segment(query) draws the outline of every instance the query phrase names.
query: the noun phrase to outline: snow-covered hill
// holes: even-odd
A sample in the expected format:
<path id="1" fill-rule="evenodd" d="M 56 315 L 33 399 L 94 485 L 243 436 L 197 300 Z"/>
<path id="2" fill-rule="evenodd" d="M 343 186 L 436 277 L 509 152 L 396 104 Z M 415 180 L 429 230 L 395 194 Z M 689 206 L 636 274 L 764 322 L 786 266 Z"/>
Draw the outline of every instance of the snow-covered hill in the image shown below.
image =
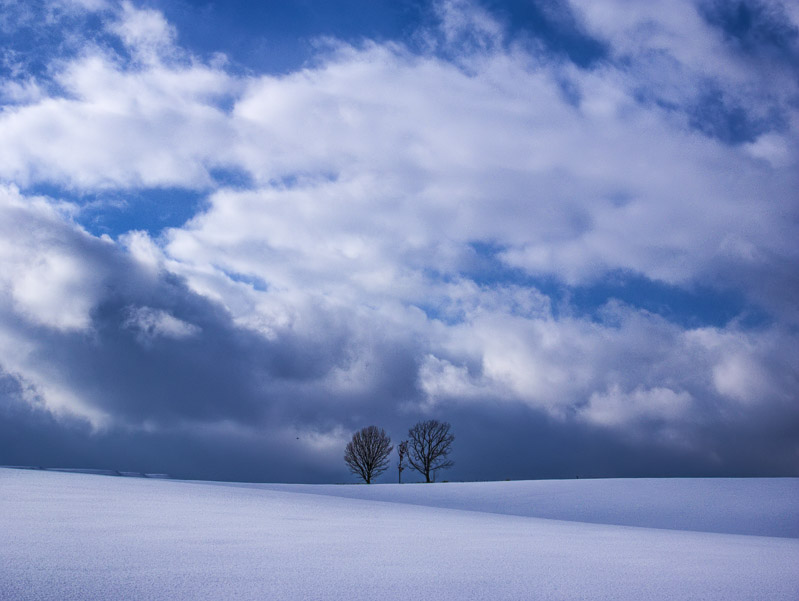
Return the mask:
<path id="1" fill-rule="evenodd" d="M 234 483 L 222 482 L 216 484 L 225 486 L 248 487 L 412 504 L 425 506 L 582 522 L 725 533 L 799 538 L 799 478 L 717 479 L 676 479 L 618 479 L 443 483 L 432 486 L 420 484 L 356 486 Z"/>
<path id="2" fill-rule="evenodd" d="M 453 599 L 627 599 L 794 600 L 799 598 L 799 541 L 796 527 L 799 492 L 798 479 L 706 480 L 607 480 L 360 486 L 242 485 L 137 479 L 80 474 L 0 469 L 0 599 L 289 599 Z"/>

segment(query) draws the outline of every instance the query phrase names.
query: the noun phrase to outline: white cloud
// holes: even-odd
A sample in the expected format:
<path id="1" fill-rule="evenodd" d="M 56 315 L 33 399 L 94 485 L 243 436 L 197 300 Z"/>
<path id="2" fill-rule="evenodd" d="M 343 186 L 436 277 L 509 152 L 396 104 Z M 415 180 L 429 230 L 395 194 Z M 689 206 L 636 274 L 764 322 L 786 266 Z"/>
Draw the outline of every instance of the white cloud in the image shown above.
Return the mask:
<path id="1" fill-rule="evenodd" d="M 121 5 L 121 13 L 117 22 L 111 25 L 110 29 L 120 37 L 123 42 L 136 59 L 146 64 L 158 64 L 161 60 L 170 58 L 176 51 L 174 44 L 176 33 L 173 27 L 167 22 L 162 13 L 156 10 L 136 8 L 132 3 L 126 0 Z"/>
<path id="2" fill-rule="evenodd" d="M 796 153 L 791 151 L 791 143 L 785 136 L 774 133 L 768 133 L 760 136 L 753 142 L 746 145 L 746 148 L 752 156 L 768 161 L 773 167 L 785 167 L 790 165 Z"/>
<path id="3" fill-rule="evenodd" d="M 456 48 L 461 52 L 465 50 L 472 52 L 483 52 L 496 49 L 502 43 L 504 36 L 504 31 L 498 22 L 478 3 L 471 0 L 443 0 L 435 5 L 436 11 L 441 22 L 440 27 L 445 43 Z"/>
<path id="4" fill-rule="evenodd" d="M 533 274 L 556 274 L 571 282 L 590 280 L 611 269 L 629 269 L 666 282 L 683 283 L 700 278 L 725 257 L 724 243 L 733 231 L 757 247 L 781 255 L 792 252 L 784 240 L 770 234 L 792 209 L 773 200 L 788 197 L 794 177 L 749 160 L 747 154 L 676 126 L 667 112 L 638 105 L 613 71 L 572 73 L 587 98 L 578 110 L 562 99 L 556 73 L 503 54 L 489 56 L 470 75 L 432 58 L 411 58 L 381 46 L 341 53 L 323 66 L 286 77 L 254 79 L 233 112 L 239 132 L 238 159 L 261 182 L 291 182 L 244 193 L 226 191 L 212 197 L 210 210 L 172 238 L 171 247 L 177 257 L 190 236 L 209 253 L 218 240 L 226 260 L 250 264 L 268 281 L 270 268 L 282 274 L 292 263 L 324 274 L 358 274 L 373 285 L 396 285 L 398 260 L 404 265 L 449 271 L 468 241 L 491 241 L 506 247 L 502 259 Z M 255 259 L 254 245 L 276 256 L 290 251 L 292 260 Z M 239 260 L 234 247 L 246 249 Z"/>
<path id="5" fill-rule="evenodd" d="M 74 253 L 74 247 L 81 244 L 102 244 L 75 230 L 65 230 L 62 226 L 62 217 L 54 207 L 42 199 L 25 200 L 15 188 L 3 187 L 0 191 L 0 261 L 4 266 L 0 280 L 0 284 L 17 312 L 35 323 L 62 330 L 86 330 L 90 325 L 90 312 L 98 296 L 105 274 L 102 267 Z"/>
<path id="6" fill-rule="evenodd" d="M 151 270 L 156 271 L 163 267 L 163 254 L 161 250 L 149 236 L 145 232 L 139 231 L 132 231 L 120 237 L 119 242 L 139 264 L 148 266 Z"/>
<path id="7" fill-rule="evenodd" d="M 69 97 L 50 97 L 14 106 L 0 115 L 0 134 L 6 142 L 0 150 L 0 176 L 25 185 L 42 180 L 77 189 L 177 185 L 193 188 L 207 187 L 210 182 L 209 169 L 225 165 L 230 161 L 218 150 L 229 145 L 232 132 L 222 110 L 217 106 L 218 100 L 228 94 L 230 78 L 223 73 L 203 66 L 176 66 L 152 65 L 142 71 L 121 69 L 112 58 L 96 50 L 67 64 L 56 78 Z"/>
<path id="8" fill-rule="evenodd" d="M 771 135 L 743 148 L 730 148 L 689 129 L 668 110 L 638 102 L 636 84 L 664 87 L 609 63 L 591 72 L 492 45 L 471 56 L 468 71 L 433 56 L 413 56 L 397 45 L 368 44 L 359 49 L 340 45 L 316 66 L 286 76 L 238 78 L 196 60 L 173 64 L 164 52 L 151 51 L 145 65 L 132 66 L 94 50 L 66 64 L 56 77 L 70 97 L 41 99 L 12 109 L 0 117 L 0 132 L 8 142 L 0 152 L 0 175 L 24 184 L 43 179 L 81 188 L 178 185 L 201 189 L 214 185 L 209 171 L 219 166 L 243 169 L 261 184 L 260 190 L 216 193 L 211 210 L 171 241 L 175 256 L 188 237 L 228 262 L 259 264 L 263 270 L 314 270 L 319 278 L 363 265 L 351 275 L 366 287 L 385 287 L 415 276 L 398 266 L 452 271 L 467 242 L 488 241 L 505 248 L 500 258 L 533 274 L 554 274 L 572 283 L 593 279 L 612 269 L 629 269 L 672 284 L 699 280 L 725 260 L 730 237 L 780 257 L 792 252 L 784 239 L 770 234 L 790 216 L 797 150 Z M 681 81 L 685 69 L 704 69 L 705 46 L 691 50 L 673 38 L 685 24 L 756 87 L 758 74 L 734 60 L 694 11 L 646 10 L 610 3 L 625 18 L 612 23 L 588 5 L 581 9 L 585 22 L 619 45 L 630 28 L 645 31 L 649 22 L 663 36 L 646 36 L 618 51 L 645 58 L 658 43 L 678 62 L 675 84 L 689 95 L 694 83 Z M 115 30 L 130 46 L 165 47 L 173 43 L 173 32 L 160 13 L 125 4 Z M 461 27 L 485 29 L 491 16 L 461 3 L 444 3 L 445 24 L 455 19 Z M 560 84 L 566 77 L 582 99 L 577 107 L 564 96 Z M 271 248 L 274 262 L 250 253 L 252 245 Z M 236 99 L 232 113 L 220 109 L 222 100 Z M 234 247 L 247 249 L 239 259 Z M 751 158 L 767 158 L 774 167 Z"/>
<path id="9" fill-rule="evenodd" d="M 673 423 L 687 416 L 692 406 L 692 396 L 684 391 L 677 392 L 668 388 L 660 388 L 647 389 L 637 388 L 629 392 L 622 391 L 617 384 L 604 392 L 595 392 L 590 396 L 588 404 L 580 410 L 580 416 L 590 422 L 604 426 L 616 427 L 629 425 L 639 421 L 649 421 Z"/>
<path id="10" fill-rule="evenodd" d="M 588 33 L 607 43 L 613 58 L 624 63 L 624 68 L 619 70 L 623 76 L 628 91 L 679 108 L 701 101 L 701 96 L 712 90 L 731 106 L 742 107 L 752 116 L 764 120 L 772 120 L 775 109 L 795 112 L 792 99 L 799 90 L 793 67 L 783 61 L 761 60 L 742 54 L 720 29 L 712 26 L 703 14 L 714 3 L 690 0 L 676 0 L 672 2 L 643 3 L 632 0 L 608 0 L 601 2 L 586 0 L 570 0 L 571 5 Z M 777 19 L 781 19 L 790 3 L 775 2 L 760 3 L 776 9 Z"/>
<path id="11" fill-rule="evenodd" d="M 148 343 L 159 337 L 175 339 L 182 339 L 196 336 L 201 333 L 201 328 L 193 324 L 188 323 L 173 316 L 166 311 L 149 307 L 129 307 L 128 316 L 123 325 L 129 328 L 136 330 L 139 337 L 143 342 Z"/>
<path id="12" fill-rule="evenodd" d="M 419 369 L 419 385 L 429 403 L 434 404 L 440 399 L 457 399 L 461 402 L 472 400 L 481 400 L 481 397 L 496 397 L 498 391 L 488 386 L 485 382 L 470 375 L 465 365 L 457 366 L 445 359 L 441 359 L 433 355 L 426 355 Z"/>
<path id="13" fill-rule="evenodd" d="M 703 328 L 687 334 L 686 339 L 702 348 L 710 363 L 710 380 L 717 393 L 744 406 L 762 406 L 773 404 L 790 403 L 792 381 L 796 374 L 790 375 L 793 369 L 786 367 L 793 359 L 786 346 L 793 343 L 778 331 L 765 332 L 756 336 L 732 329 L 725 331 Z"/>
<path id="14" fill-rule="evenodd" d="M 0 262 L 3 266 L 0 278 L 0 370 L 13 375 L 25 385 L 26 397 L 32 404 L 41 404 L 54 414 L 78 414 L 99 428 L 111 419 L 105 412 L 89 403 L 58 375 L 58 367 L 41 359 L 42 348 L 37 340 L 44 329 L 48 334 L 90 336 L 92 322 L 91 313 L 102 292 L 104 278 L 108 273 L 103 264 L 94 260 L 87 247 L 97 248 L 106 245 L 63 222 L 64 214 L 42 198 L 25 199 L 15 188 L 1 187 L 0 192 Z"/>
<path id="15" fill-rule="evenodd" d="M 7 80 L 0 83 L 0 98 L 4 104 L 30 103 L 40 100 L 43 96 L 43 92 L 33 79 L 28 79 L 21 81 Z"/>
<path id="16" fill-rule="evenodd" d="M 769 376 L 763 368 L 748 357 L 740 355 L 733 355 L 727 357 L 713 369 L 713 381 L 718 392 L 725 396 L 744 402 L 758 403 L 763 396 L 769 396 L 771 385 Z"/>

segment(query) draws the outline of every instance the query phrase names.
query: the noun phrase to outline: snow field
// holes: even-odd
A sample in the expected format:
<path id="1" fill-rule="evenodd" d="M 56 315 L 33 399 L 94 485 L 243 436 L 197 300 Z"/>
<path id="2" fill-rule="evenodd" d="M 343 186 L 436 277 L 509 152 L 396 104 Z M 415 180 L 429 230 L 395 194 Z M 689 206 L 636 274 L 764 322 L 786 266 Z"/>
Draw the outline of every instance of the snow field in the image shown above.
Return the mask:
<path id="1" fill-rule="evenodd" d="M 711 599 L 794 600 L 799 597 L 799 539 L 660 529 L 545 519 L 485 511 L 493 494 L 498 507 L 513 483 L 487 483 L 479 499 L 482 510 L 453 509 L 409 504 L 441 486 L 453 487 L 449 497 L 470 498 L 470 484 L 403 486 L 420 491 L 401 501 L 350 499 L 324 493 L 324 488 L 365 491 L 367 487 L 323 487 L 308 495 L 304 486 L 237 486 L 0 469 L 0 600 L 199 599 L 403 599 L 467 600 L 472 599 Z M 583 488 L 585 506 L 591 506 L 591 486 Z M 640 482 L 622 481 L 630 491 Z M 739 490 L 759 482 L 740 481 Z M 776 493 L 766 485 L 763 497 Z M 508 497 L 518 499 L 522 487 Z M 585 481 L 600 487 L 603 481 Z"/>
<path id="2" fill-rule="evenodd" d="M 583 522 L 711 532 L 799 538 L 799 478 L 643 478 L 639 479 L 601 479 L 444 483 L 433 486 L 418 484 L 358 486 L 238 483 L 220 482 L 214 484 L 226 486 L 250 487 L 422 505 L 427 506 Z"/>

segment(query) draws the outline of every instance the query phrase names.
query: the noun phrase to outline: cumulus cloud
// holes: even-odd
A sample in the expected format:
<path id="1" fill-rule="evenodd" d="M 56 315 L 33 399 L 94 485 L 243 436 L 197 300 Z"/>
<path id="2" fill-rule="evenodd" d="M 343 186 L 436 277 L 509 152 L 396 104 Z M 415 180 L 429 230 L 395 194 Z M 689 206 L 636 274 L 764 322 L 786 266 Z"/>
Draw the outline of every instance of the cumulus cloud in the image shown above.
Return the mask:
<path id="1" fill-rule="evenodd" d="M 63 214 L 41 197 L 26 201 L 14 187 L 5 187 L 0 190 L 0 207 L 2 235 L 0 254 L 5 267 L 1 279 L 4 292 L 17 313 L 38 324 L 64 330 L 82 330 L 88 327 L 92 308 L 103 278 L 102 267 L 73 253 L 75 246 L 97 247 L 105 244 L 78 231 L 62 229 Z"/>
<path id="2" fill-rule="evenodd" d="M 120 18 L 109 23 L 108 29 L 118 35 L 133 57 L 130 62 L 89 41 L 71 60 L 57 61 L 54 79 L 62 93 L 37 98 L 34 94 L 29 103 L 18 102 L 0 115 L 0 131 L 7 142 L 0 153 L 4 167 L 0 171 L 3 178 L 25 185 L 41 181 L 81 190 L 121 187 L 178 185 L 193 188 L 206 188 L 211 180 L 209 170 L 227 163 L 216 151 L 228 144 L 232 133 L 220 104 L 237 86 L 226 73 L 202 64 L 179 60 L 180 51 L 172 44 L 171 30 L 160 12 L 135 9 L 130 3 L 124 3 Z M 10 83 L 17 92 L 17 98 L 22 94 L 21 84 Z"/>
<path id="3" fill-rule="evenodd" d="M 796 451 L 797 431 L 775 426 L 797 418 L 796 276 L 797 200 L 796 86 L 789 64 L 735 43 L 710 4 L 649 5 L 612 0 L 598 4 L 574 0 L 562 22 L 608 45 L 605 59 L 582 67 L 540 45 L 520 43 L 484 6 L 469 2 L 439 2 L 437 30 L 418 32 L 427 42 L 419 53 L 399 42 L 348 44 L 328 39 L 305 68 L 282 75 L 228 72 L 223 60 L 204 61 L 177 44 L 177 31 L 160 12 L 132 4 L 81 3 L 103 15 L 102 33 L 68 56 L 50 59 L 48 72 L 1 82 L 0 167 L 0 261 L 0 366 L 9 382 L 5 401 L 19 419 L 52 431 L 48 410 L 63 420 L 88 420 L 98 439 L 125 430 L 132 446 L 144 438 L 215 441 L 238 456 L 262 434 L 273 451 L 293 444 L 314 474 L 332 474 L 348 430 L 372 421 L 386 423 L 397 435 L 416 417 L 448 414 L 477 441 L 476 420 L 549 431 L 548 450 L 577 437 L 604 443 L 615 458 L 630 444 L 671 469 L 694 460 L 709 470 L 732 470 L 739 458 L 732 441 L 743 432 L 758 448 L 760 472 L 783 468 Z M 766 316 L 754 327 L 744 316 L 722 325 L 676 323 L 629 303 L 602 297 L 586 312 L 570 300 L 580 289 L 621 273 L 691 291 L 701 286 L 744 298 L 748 311 Z M 200 211 L 184 224 L 160 233 L 130 231 L 115 239 L 94 237 L 80 226 L 85 194 L 129 195 L 168 186 L 197 190 L 206 195 Z M 779 450 L 771 461 L 762 441 L 771 438 Z M 44 184 L 52 189 L 47 198 L 33 191 Z"/>

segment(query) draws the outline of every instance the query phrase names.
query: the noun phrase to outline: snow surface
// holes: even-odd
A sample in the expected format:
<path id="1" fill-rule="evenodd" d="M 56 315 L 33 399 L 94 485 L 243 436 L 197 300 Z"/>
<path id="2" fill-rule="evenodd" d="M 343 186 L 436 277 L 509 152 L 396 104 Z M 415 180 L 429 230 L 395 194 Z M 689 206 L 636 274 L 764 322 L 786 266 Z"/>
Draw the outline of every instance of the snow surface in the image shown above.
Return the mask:
<path id="1" fill-rule="evenodd" d="M 444 483 L 433 486 L 422 484 L 355 486 L 326 485 L 266 484 L 220 482 L 216 485 L 260 488 L 421 505 L 425 506 L 584 522 L 725 533 L 799 538 L 799 478 L 712 479 L 706 478 L 653 479 L 603 479 Z"/>
<path id="2" fill-rule="evenodd" d="M 799 543 L 794 522 L 799 501 L 799 479 L 708 480 L 607 480 L 368 486 L 236 485 L 0 469 L 0 599 L 104 600 L 109 599 L 433 599 L 437 600 L 502 599 L 616 599 L 799 600 Z M 747 530 L 747 520 L 775 536 L 710 532 L 706 530 Z M 560 520 L 540 518 L 536 512 L 555 512 L 561 505 Z M 631 511 L 638 526 L 617 525 Z M 680 519 L 688 530 L 641 527 L 655 525 L 677 528 Z M 723 515 L 731 507 L 734 517 Z"/>

